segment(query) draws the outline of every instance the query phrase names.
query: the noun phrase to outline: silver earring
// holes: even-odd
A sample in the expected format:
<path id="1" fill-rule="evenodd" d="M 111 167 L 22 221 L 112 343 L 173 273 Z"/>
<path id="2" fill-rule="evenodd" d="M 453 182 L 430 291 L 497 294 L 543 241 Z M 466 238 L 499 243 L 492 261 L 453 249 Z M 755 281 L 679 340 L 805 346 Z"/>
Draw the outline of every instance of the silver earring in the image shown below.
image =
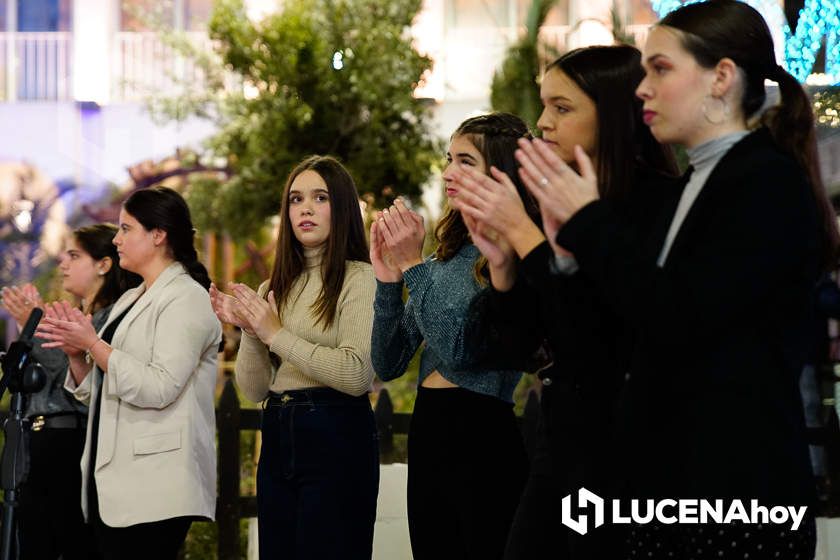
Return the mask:
<path id="1" fill-rule="evenodd" d="M 717 97 L 710 95 L 706 95 L 702 104 L 702 109 L 704 117 L 709 124 L 716 125 L 722 124 L 730 117 L 730 109 L 728 104 L 723 97 Z M 716 108 L 720 117 L 719 119 L 715 119 L 710 116 L 710 110 L 709 105 L 712 102 L 716 102 L 719 104 Z"/>

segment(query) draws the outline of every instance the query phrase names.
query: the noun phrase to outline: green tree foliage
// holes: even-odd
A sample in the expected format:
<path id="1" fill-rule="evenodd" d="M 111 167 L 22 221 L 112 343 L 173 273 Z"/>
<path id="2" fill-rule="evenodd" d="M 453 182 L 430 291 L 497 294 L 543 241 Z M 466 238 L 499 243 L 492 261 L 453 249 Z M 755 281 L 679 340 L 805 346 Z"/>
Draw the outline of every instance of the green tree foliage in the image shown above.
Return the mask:
<path id="1" fill-rule="evenodd" d="M 549 10 L 557 0 L 532 0 L 526 19 L 526 34 L 516 43 L 510 47 L 500 68 L 494 75 L 491 87 L 491 105 L 494 110 L 509 112 L 520 116 L 535 131 L 536 123 L 542 110 L 538 81 L 541 70 L 540 49 L 549 47 L 539 45 L 538 34 Z"/>
<path id="2" fill-rule="evenodd" d="M 440 144 L 431 134 L 429 103 L 415 98 L 412 93 L 433 62 L 412 48 L 409 26 L 421 6 L 421 0 L 286 0 L 281 11 L 255 23 L 248 19 L 243 0 L 218 0 L 209 24 L 209 34 L 214 43 L 214 53 L 202 53 L 174 37 L 171 42 L 203 69 L 206 82 L 175 99 L 158 99 L 152 103 L 153 112 L 164 120 L 182 119 L 194 114 L 214 120 L 220 130 L 207 143 L 210 155 L 225 162 L 231 178 L 206 176 L 192 182 L 188 194 L 199 228 L 229 232 L 236 238 L 248 237 L 278 211 L 284 181 L 294 165 L 313 153 L 336 155 L 352 172 L 361 193 L 370 193 L 380 204 L 396 195 L 417 196 L 439 158 Z M 230 88 L 232 79 L 243 87 Z"/>

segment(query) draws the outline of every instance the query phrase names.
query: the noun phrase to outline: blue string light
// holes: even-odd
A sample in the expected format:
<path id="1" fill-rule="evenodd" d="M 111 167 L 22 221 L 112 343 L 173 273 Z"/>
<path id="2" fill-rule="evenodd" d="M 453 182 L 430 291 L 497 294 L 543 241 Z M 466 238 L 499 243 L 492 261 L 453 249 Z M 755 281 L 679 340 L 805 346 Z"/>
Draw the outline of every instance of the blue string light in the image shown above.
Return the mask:
<path id="1" fill-rule="evenodd" d="M 826 45 L 826 72 L 830 83 L 840 84 L 840 4 L 835 0 L 806 0 L 804 7 L 800 11 L 795 34 L 791 31 L 778 0 L 742 0 L 756 9 L 764 16 L 771 28 L 781 28 L 784 38 L 784 55 L 783 66 L 802 83 L 811 73 L 814 66 L 817 54 L 824 40 Z M 694 3 L 702 0 L 651 0 L 651 5 L 660 18 L 682 5 Z"/>

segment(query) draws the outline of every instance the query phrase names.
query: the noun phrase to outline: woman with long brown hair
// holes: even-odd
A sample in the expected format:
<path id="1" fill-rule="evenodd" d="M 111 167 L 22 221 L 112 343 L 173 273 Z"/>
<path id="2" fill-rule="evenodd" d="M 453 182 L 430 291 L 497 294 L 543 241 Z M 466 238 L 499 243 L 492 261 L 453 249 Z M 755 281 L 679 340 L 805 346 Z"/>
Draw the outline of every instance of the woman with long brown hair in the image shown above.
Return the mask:
<path id="1" fill-rule="evenodd" d="M 378 489 L 379 464 L 376 430 L 368 395 L 373 375 L 370 360 L 370 335 L 375 284 L 369 259 L 356 187 L 351 176 L 334 157 L 312 156 L 301 162 L 290 174 L 284 188 L 273 275 L 255 291 L 242 284 L 234 284 L 232 297 L 212 288 L 213 306 L 221 320 L 241 327 L 243 334 L 235 369 L 237 384 L 249 400 L 263 402 L 262 447 L 257 476 L 260 558 L 370 559 L 371 555 Z"/>
<path id="2" fill-rule="evenodd" d="M 487 285 L 487 273 L 497 264 L 484 258 L 472 242 L 461 214 L 450 206 L 435 232 L 439 245 L 431 259 L 421 258 L 425 230 L 421 218 L 399 201 L 381 213 L 371 228 L 371 258 L 377 278 L 374 326 L 372 336 L 372 359 L 377 374 L 385 381 L 402 376 L 420 344 L 426 342 L 420 361 L 419 385 L 409 433 L 408 514 L 413 557 L 417 560 L 448 558 L 469 559 L 500 559 L 527 470 L 527 460 L 512 408 L 513 391 L 522 374 L 499 364 L 482 365 L 482 349 L 467 342 L 468 307 L 473 296 Z M 455 169 L 465 166 L 485 172 L 515 173 L 514 153 L 517 139 L 531 136 L 524 122 L 511 114 L 495 113 L 467 119 L 452 135 L 443 176 L 448 199 L 457 199 L 458 189 L 451 179 Z M 403 285 L 408 287 L 409 300 L 402 303 Z"/>

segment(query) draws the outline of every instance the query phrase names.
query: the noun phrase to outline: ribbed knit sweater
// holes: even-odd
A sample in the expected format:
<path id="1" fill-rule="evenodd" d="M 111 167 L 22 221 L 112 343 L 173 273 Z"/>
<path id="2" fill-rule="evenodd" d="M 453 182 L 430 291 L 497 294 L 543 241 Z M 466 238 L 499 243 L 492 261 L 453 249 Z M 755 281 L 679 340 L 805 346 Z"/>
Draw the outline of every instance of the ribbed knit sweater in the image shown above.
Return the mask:
<path id="1" fill-rule="evenodd" d="M 291 288 L 290 297 L 280 317 L 283 327 L 276 333 L 268 347 L 259 339 L 243 332 L 235 367 L 235 379 L 240 389 L 247 398 L 256 402 L 264 400 L 270 391 L 274 392 L 326 386 L 351 395 L 361 395 L 370 390 L 373 374 L 370 357 L 370 342 L 373 314 L 373 303 L 376 285 L 371 264 L 348 260 L 343 287 L 339 296 L 334 322 L 326 329 L 322 323 L 317 324 L 312 308 L 322 289 L 321 264 L 323 249 L 305 249 L 306 267 Z M 269 352 L 275 354 L 281 364 L 276 369 L 272 364 Z M 268 290 L 268 280 L 260 286 L 258 293 L 263 296 Z"/>

